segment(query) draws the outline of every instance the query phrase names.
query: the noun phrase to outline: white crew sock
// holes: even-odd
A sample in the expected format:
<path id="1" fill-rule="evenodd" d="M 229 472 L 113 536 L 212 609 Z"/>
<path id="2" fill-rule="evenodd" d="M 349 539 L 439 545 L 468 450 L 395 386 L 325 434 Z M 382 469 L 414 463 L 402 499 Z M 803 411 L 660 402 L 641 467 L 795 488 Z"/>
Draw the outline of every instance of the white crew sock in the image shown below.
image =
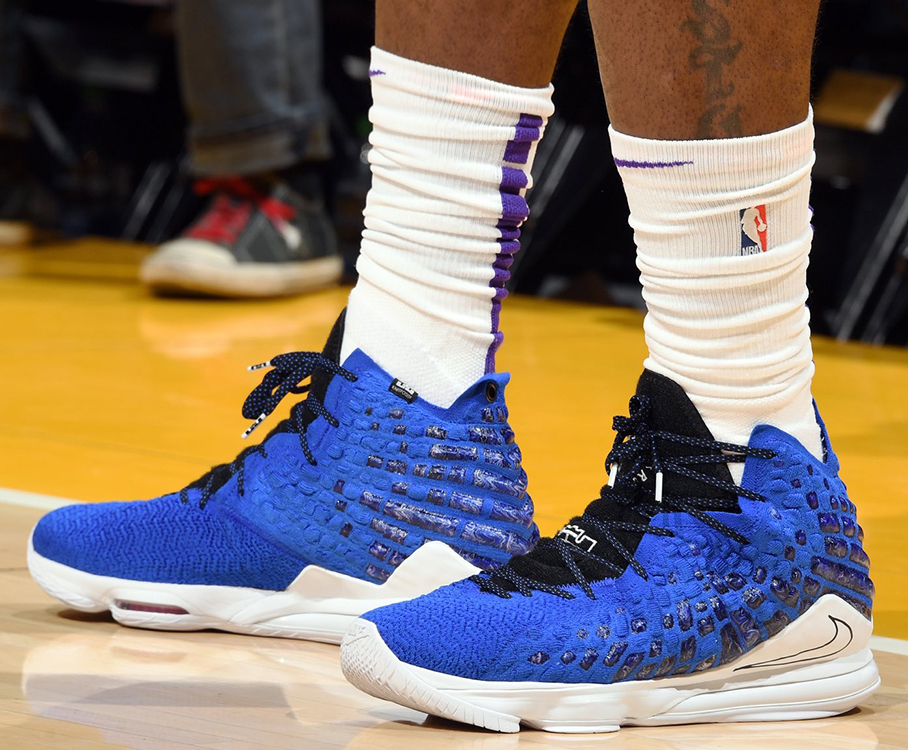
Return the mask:
<path id="1" fill-rule="evenodd" d="M 810 174 L 814 160 L 812 113 L 802 124 L 768 135 L 711 141 L 659 141 L 631 137 L 611 130 L 612 148 L 628 196 L 648 314 L 644 326 L 649 353 L 644 367 L 674 379 L 688 394 L 717 440 L 745 445 L 755 424 L 769 423 L 795 436 L 813 455 L 822 456 L 821 440 L 813 408 L 810 386 L 814 370 L 810 340 L 806 276 L 812 233 L 809 202 Z M 744 465 L 729 464 L 738 481 Z"/>
<path id="2" fill-rule="evenodd" d="M 446 408 L 474 381 L 494 368 L 494 354 L 503 339 L 498 329 L 498 316 L 514 254 L 518 249 L 519 227 L 528 214 L 524 193 L 530 185 L 530 167 L 547 118 L 552 114 L 551 89 L 524 89 L 405 59 L 373 47 L 371 65 L 373 99 L 370 161 L 373 179 L 365 211 L 365 228 L 358 264 L 359 279 L 350 296 L 341 359 L 359 347 L 387 371 L 407 383 L 432 403 Z"/>

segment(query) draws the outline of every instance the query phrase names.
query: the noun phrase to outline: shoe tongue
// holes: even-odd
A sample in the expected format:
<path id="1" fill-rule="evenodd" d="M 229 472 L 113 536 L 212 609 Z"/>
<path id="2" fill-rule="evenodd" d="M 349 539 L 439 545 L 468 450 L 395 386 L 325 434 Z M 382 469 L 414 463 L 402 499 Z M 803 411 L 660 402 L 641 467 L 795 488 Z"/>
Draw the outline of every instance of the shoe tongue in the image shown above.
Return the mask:
<path id="1" fill-rule="evenodd" d="M 636 393 L 638 397 L 646 397 L 649 402 L 648 426 L 655 431 L 660 431 L 682 436 L 715 440 L 696 407 L 681 387 L 672 379 L 645 369 L 639 380 Z M 672 473 L 664 476 L 664 493 L 705 498 L 724 497 L 727 492 L 697 480 Z M 709 454 L 709 449 L 697 446 L 691 446 L 664 439 L 657 439 L 656 443 L 660 456 L 669 457 Z M 714 464 L 699 464 L 691 468 L 700 473 L 730 482 L 732 478 L 726 463 Z M 646 486 L 652 488 L 655 483 L 655 472 L 647 472 Z"/>
<path id="2" fill-rule="evenodd" d="M 669 378 L 645 369 L 638 382 L 636 395 L 649 401 L 647 424 L 650 429 L 678 435 L 713 440 L 712 435 L 696 408 L 682 388 Z M 603 533 L 579 516 L 574 518 L 555 535 L 614 566 L 616 570 L 610 573 L 587 558 L 578 558 L 576 563 L 589 581 L 620 575 L 629 564 L 604 537 Z M 574 579 L 555 550 L 543 547 L 523 558 L 514 558 L 510 564 L 521 575 L 555 585 L 570 584 Z M 652 518 L 646 512 L 619 502 L 606 492 L 604 497 L 596 500 L 587 507 L 584 516 L 647 526 Z M 703 498 L 726 497 L 728 493 L 703 482 L 666 471 L 664 475 L 663 494 Z M 702 455 L 710 451 L 706 448 L 686 445 L 665 439 L 656 439 L 657 448 L 662 458 L 686 455 Z M 731 482 L 731 476 L 726 463 L 714 464 L 696 464 L 691 467 L 694 471 Z M 642 539 L 643 533 L 613 529 L 612 533 L 632 555 Z M 640 477 L 644 486 L 653 489 L 655 484 L 655 471 L 644 470 L 646 478 Z M 631 469 L 618 467 L 618 476 Z"/>

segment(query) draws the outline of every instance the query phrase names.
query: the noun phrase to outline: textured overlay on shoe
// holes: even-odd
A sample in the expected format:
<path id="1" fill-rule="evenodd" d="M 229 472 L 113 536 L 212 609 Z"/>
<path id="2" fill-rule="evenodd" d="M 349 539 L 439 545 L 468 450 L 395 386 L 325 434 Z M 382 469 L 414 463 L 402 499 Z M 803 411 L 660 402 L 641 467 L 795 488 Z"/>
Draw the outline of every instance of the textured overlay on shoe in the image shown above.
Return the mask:
<path id="1" fill-rule="evenodd" d="M 374 696 L 438 716 L 502 732 L 516 732 L 521 724 L 548 731 L 569 733 L 614 731 L 625 725 L 659 725 L 730 721 L 772 721 L 827 717 L 848 711 L 879 687 L 879 673 L 868 646 L 872 624 L 837 596 L 823 596 L 802 617 L 734 662 L 705 673 L 611 684 L 522 682 L 475 680 L 440 673 L 404 663 L 387 647 L 375 623 L 357 619 L 346 633 L 341 650 L 341 665 L 346 678 L 358 688 Z"/>
<path id="2" fill-rule="evenodd" d="M 307 394 L 261 441 L 242 450 L 232 461 L 214 466 L 184 488 L 147 501 L 75 504 L 54 510 L 40 519 L 30 539 L 30 569 L 47 592 L 76 608 L 110 612 L 123 624 L 162 629 L 212 629 L 338 641 L 351 620 L 364 612 L 415 597 L 507 561 L 511 555 L 529 550 L 538 538 L 526 476 L 504 399 L 506 374 L 485 375 L 445 410 L 412 393 L 400 395 L 396 380 L 357 348 L 342 365 L 338 361 L 344 318 L 340 316 L 322 352 L 288 352 L 250 368 L 267 372 L 242 405 L 248 434 L 278 408 L 286 396 Z"/>

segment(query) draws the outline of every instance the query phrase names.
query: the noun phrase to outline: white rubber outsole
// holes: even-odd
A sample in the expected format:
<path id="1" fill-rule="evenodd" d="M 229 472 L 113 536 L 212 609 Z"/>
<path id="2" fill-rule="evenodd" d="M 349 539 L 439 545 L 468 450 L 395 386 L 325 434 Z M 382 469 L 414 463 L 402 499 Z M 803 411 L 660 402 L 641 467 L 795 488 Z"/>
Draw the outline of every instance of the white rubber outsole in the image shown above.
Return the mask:
<path id="1" fill-rule="evenodd" d="M 304 639 L 338 644 L 353 621 L 366 611 L 388 604 L 411 599 L 480 571 L 443 543 L 435 540 L 424 544 L 397 568 L 388 580 L 381 584 L 362 580 L 314 566 L 307 566 L 283 592 L 238 587 L 158 583 L 99 576 L 60 564 L 36 553 L 30 536 L 27 557 L 29 570 L 35 580 L 48 594 L 69 606 L 85 612 L 110 612 L 116 621 L 126 626 L 159 630 L 184 631 L 214 629 L 243 634 Z"/>
<path id="2" fill-rule="evenodd" d="M 141 266 L 140 281 L 152 289 L 163 292 L 184 292 L 229 297 L 247 298 L 285 296 L 319 289 L 338 282 L 343 272 L 343 259 L 336 255 L 305 261 L 275 264 L 205 263 L 206 258 L 172 253 L 160 258 L 151 257 Z"/>
<path id="3" fill-rule="evenodd" d="M 387 646 L 374 623 L 357 619 L 345 636 L 341 650 L 341 664 L 345 677 L 355 686 L 372 695 L 422 712 L 500 732 L 517 732 L 521 725 L 552 732 L 573 733 L 613 732 L 626 725 L 652 726 L 689 723 L 792 720 L 833 716 L 853 709 L 881 684 L 877 668 L 868 644 L 873 625 L 838 597 L 826 595 L 795 622 L 733 663 L 692 675 L 600 685 L 563 683 L 482 681 L 448 675 L 403 663 Z"/>

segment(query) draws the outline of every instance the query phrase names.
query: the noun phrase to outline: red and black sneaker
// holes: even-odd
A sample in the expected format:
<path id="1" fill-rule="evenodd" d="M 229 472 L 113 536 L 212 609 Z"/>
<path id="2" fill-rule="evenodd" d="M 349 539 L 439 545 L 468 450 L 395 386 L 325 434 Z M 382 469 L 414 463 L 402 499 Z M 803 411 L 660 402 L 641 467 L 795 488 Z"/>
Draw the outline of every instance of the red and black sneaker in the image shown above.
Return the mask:
<path id="1" fill-rule="evenodd" d="M 321 202 L 304 198 L 280 180 L 264 186 L 239 177 L 199 180 L 195 186 L 196 193 L 211 196 L 203 213 L 181 236 L 162 245 L 146 259 L 141 268 L 141 281 L 155 291 L 191 293 L 227 297 L 270 297 L 300 293 L 335 283 L 341 276 L 343 264 L 337 249 L 335 232 Z"/>

